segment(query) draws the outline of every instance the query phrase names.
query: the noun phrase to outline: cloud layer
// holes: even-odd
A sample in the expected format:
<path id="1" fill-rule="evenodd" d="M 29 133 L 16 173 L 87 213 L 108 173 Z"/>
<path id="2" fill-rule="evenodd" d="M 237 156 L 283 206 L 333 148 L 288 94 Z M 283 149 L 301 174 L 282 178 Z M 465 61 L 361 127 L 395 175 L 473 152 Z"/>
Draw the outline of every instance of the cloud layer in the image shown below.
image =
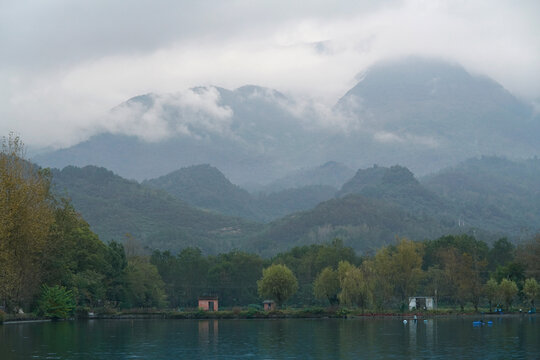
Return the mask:
<path id="1" fill-rule="evenodd" d="M 356 83 L 359 74 L 378 60 L 412 54 L 440 57 L 461 63 L 472 72 L 488 75 L 516 94 L 531 100 L 540 99 L 540 4 L 536 1 L 395 1 L 375 2 L 349 1 L 339 2 L 315 1 L 306 6 L 305 2 L 275 1 L 270 2 L 234 1 L 161 1 L 135 0 L 128 3 L 117 1 L 72 2 L 67 0 L 39 1 L 6 0 L 0 6 L 0 83 L 0 133 L 19 132 L 28 144 L 38 146 L 67 146 L 103 130 L 131 134 L 146 133 L 140 129 L 148 129 L 146 140 L 156 140 L 175 132 L 190 131 L 189 126 L 174 128 L 157 113 L 148 113 L 143 117 L 131 116 L 127 108 L 122 116 L 109 114 L 109 110 L 132 96 L 148 93 L 181 93 L 182 104 L 193 120 L 209 128 L 222 126 L 232 114 L 216 105 L 215 94 L 196 94 L 186 89 L 202 85 L 217 85 L 232 89 L 250 83 L 277 89 L 299 99 L 305 99 L 322 112 Z M 348 120 L 328 115 L 324 120 L 337 126 Z M 380 134 L 380 141 L 400 141 L 387 134 Z"/>

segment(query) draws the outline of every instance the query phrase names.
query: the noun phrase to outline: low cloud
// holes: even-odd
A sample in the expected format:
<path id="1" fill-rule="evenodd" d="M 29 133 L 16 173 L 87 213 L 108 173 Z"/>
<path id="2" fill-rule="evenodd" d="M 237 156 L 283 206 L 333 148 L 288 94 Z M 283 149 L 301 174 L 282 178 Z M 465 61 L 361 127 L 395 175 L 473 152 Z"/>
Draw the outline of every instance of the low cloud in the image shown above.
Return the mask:
<path id="1" fill-rule="evenodd" d="M 363 119 L 334 111 L 333 104 L 358 81 L 357 75 L 379 60 L 413 54 L 444 58 L 463 64 L 469 71 L 492 77 L 512 92 L 527 99 L 538 99 L 540 95 L 540 4 L 536 1 L 493 1 L 487 2 L 423 1 L 413 0 L 377 2 L 365 1 L 346 1 L 338 3 L 316 1 L 308 8 L 288 1 L 262 2 L 185 2 L 134 0 L 128 4 L 108 1 L 77 2 L 58 0 L 48 2 L 7 0 L 0 7 L 0 83 L 0 132 L 16 131 L 30 144 L 37 146 L 69 146 L 103 130 L 139 135 L 150 141 L 182 133 L 196 134 L 192 128 L 225 130 L 230 116 L 226 110 L 210 106 L 212 94 L 200 98 L 183 90 L 198 86 L 217 85 L 232 89 L 248 84 L 255 84 L 279 90 L 295 99 L 295 111 L 308 126 L 326 126 L 331 129 L 366 129 Z M 108 111 L 132 96 L 148 93 L 173 93 L 182 92 L 180 108 L 186 110 L 183 119 L 194 118 L 177 124 L 159 120 L 159 107 L 139 116 L 136 108 L 125 110 L 125 115 L 110 120 Z M 383 133 L 378 141 L 392 140 Z M 429 146 L 431 140 L 415 139 Z M 175 99 L 157 99 L 166 103 Z"/>
<path id="2" fill-rule="evenodd" d="M 230 134 L 230 125 L 233 112 L 231 108 L 219 105 L 220 96 L 216 88 L 211 87 L 190 89 L 175 93 L 162 95 L 156 94 L 149 94 L 134 100 L 130 100 L 113 109 L 107 117 L 103 125 L 102 131 L 117 134 L 133 135 L 149 142 L 158 141 L 181 135 L 199 138 L 209 133 L 218 133 L 219 135 Z"/>
<path id="3" fill-rule="evenodd" d="M 373 139 L 378 142 L 384 144 L 395 144 L 415 146 L 419 146 L 427 148 L 435 148 L 439 146 L 439 142 L 435 138 L 426 136 L 421 136 L 413 134 L 408 133 L 404 133 L 398 134 L 390 132 L 384 131 L 378 131 L 373 134 Z"/>

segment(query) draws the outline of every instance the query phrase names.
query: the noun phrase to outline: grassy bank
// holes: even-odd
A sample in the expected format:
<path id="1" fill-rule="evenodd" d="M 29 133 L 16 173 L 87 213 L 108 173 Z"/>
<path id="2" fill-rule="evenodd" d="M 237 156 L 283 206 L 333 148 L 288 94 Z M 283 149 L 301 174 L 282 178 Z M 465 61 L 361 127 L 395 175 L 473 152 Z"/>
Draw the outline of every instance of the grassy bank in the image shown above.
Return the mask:
<path id="1" fill-rule="evenodd" d="M 270 311 L 264 311 L 260 309 L 235 307 L 237 308 L 227 309 L 213 312 L 193 309 L 183 311 L 150 309 L 132 309 L 126 310 L 98 309 L 89 314 L 80 312 L 73 318 L 82 319 L 249 319 L 324 318 L 356 318 L 379 317 L 391 317 L 412 318 L 416 316 L 420 318 L 444 316 L 465 316 L 494 315 L 501 316 L 501 314 L 489 313 L 488 309 L 480 309 L 479 313 L 469 309 L 462 310 L 451 308 L 445 308 L 429 311 L 420 311 L 402 312 L 363 310 L 355 308 L 333 307 L 321 307 L 289 308 Z M 0 321 L 9 322 L 44 320 L 47 319 L 33 314 L 4 314 Z M 502 315 L 526 315 L 526 310 L 520 313 L 518 308 Z"/>

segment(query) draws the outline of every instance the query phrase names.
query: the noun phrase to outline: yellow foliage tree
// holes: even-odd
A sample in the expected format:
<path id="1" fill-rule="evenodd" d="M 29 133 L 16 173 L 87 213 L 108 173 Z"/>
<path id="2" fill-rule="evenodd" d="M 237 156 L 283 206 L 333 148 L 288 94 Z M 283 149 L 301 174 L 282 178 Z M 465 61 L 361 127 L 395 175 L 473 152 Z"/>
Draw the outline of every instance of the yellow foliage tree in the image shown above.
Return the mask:
<path id="1" fill-rule="evenodd" d="M 40 279 L 42 275 L 41 266 L 41 256 L 46 245 L 48 235 L 54 219 L 49 193 L 50 185 L 50 177 L 48 171 L 39 169 L 24 158 L 24 146 L 18 137 L 11 135 L 2 139 L 2 148 L 0 154 L 0 298 L 12 306 L 21 306 L 28 303 L 34 294 L 39 291 Z"/>

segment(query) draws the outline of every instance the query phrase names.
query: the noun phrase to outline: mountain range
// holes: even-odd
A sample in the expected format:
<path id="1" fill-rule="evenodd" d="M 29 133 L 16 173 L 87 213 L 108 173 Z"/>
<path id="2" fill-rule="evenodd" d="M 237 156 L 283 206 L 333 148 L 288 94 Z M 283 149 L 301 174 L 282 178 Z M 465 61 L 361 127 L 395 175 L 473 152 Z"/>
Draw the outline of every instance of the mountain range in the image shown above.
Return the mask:
<path id="1" fill-rule="evenodd" d="M 103 240 L 122 240 L 128 232 L 148 247 L 176 251 L 187 246 L 197 246 L 208 254 L 235 249 L 249 250 L 270 256 L 298 245 L 326 242 L 338 236 L 348 245 L 361 252 L 371 251 L 392 243 L 399 237 L 418 239 L 434 238 L 446 234 L 468 233 L 489 242 L 505 236 L 514 241 L 531 238 L 540 228 L 540 159 L 514 161 L 497 157 L 483 157 L 469 160 L 418 180 L 408 168 L 397 165 L 389 167 L 375 166 L 358 170 L 339 190 L 328 186 L 326 193 L 320 189 L 321 185 L 308 185 L 258 196 L 251 194 L 230 182 L 219 170 L 208 165 L 201 165 L 180 169 L 168 175 L 140 183 L 124 179 L 108 170 L 91 166 L 80 168 L 72 166 L 53 171 L 54 188 L 58 194 L 70 197 L 75 207 Z M 253 214 L 263 214 L 271 209 L 272 201 L 282 213 L 264 219 L 271 222 L 252 221 Z M 241 215 L 241 211 L 250 211 L 249 215 Z"/>
<path id="2" fill-rule="evenodd" d="M 411 57 L 375 64 L 362 75 L 360 81 L 331 107 L 325 107 L 313 100 L 302 101 L 271 89 L 251 85 L 232 90 L 216 87 L 199 87 L 173 94 L 147 94 L 134 97 L 112 109 L 110 115 L 111 129 L 71 147 L 37 155 L 32 160 L 43 166 L 61 168 L 70 165 L 80 166 L 93 165 L 105 167 L 126 178 L 140 180 L 155 178 L 192 165 L 209 164 L 220 169 L 234 184 L 245 185 L 251 190 L 268 192 L 289 187 L 296 180 L 286 177 L 301 169 L 309 169 L 334 160 L 349 168 L 363 168 L 376 164 L 387 167 L 399 163 L 419 175 L 425 175 L 480 155 L 495 155 L 516 158 L 533 157 L 540 152 L 537 136 L 540 132 L 540 118 L 528 103 L 517 98 L 491 79 L 471 73 L 459 65 L 435 59 Z M 128 123 L 134 125 L 125 129 L 119 125 Z"/>
<path id="3" fill-rule="evenodd" d="M 328 165 L 306 170 L 309 173 L 321 175 L 316 179 L 321 183 L 315 185 L 313 179 L 306 178 L 290 188 L 278 188 L 273 192 L 260 192 L 256 194 L 251 194 L 238 186 L 231 183 L 220 170 L 207 164 L 186 167 L 155 179 L 143 181 L 142 184 L 165 191 L 179 199 L 197 207 L 229 215 L 241 217 L 252 220 L 265 222 L 273 220 L 293 212 L 312 208 L 320 202 L 333 198 L 340 184 L 335 182 L 335 176 L 324 171 Z M 329 182 L 339 185 L 335 187 L 323 184 Z M 329 174 L 330 178 L 323 176 Z"/>

